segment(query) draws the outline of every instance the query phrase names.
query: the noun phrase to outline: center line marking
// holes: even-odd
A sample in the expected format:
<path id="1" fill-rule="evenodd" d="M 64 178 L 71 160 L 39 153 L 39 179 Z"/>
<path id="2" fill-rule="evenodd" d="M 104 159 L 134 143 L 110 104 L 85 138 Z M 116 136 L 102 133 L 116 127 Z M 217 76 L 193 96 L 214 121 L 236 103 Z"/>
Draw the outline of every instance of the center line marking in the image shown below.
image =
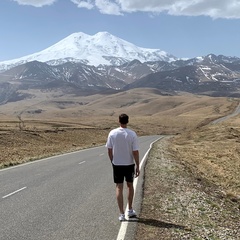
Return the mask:
<path id="1" fill-rule="evenodd" d="M 8 197 L 21 191 L 27 188 L 28 187 L 24 187 L 22 188 L 17 190 L 9 194 L 2 197 L 3 199 Z"/>
<path id="2" fill-rule="evenodd" d="M 84 161 L 83 161 L 78 164 L 82 164 L 86 162 Z"/>

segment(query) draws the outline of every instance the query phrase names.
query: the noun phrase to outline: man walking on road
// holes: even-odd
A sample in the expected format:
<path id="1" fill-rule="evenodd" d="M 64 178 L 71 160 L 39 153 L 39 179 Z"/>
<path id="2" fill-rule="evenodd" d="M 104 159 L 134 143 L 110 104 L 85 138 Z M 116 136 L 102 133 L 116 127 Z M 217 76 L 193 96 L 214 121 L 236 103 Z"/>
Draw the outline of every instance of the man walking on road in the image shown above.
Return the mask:
<path id="1" fill-rule="evenodd" d="M 124 178 L 127 183 L 128 191 L 128 217 L 135 217 L 137 213 L 133 210 L 132 206 L 134 194 L 134 189 L 133 185 L 134 175 L 135 173 L 135 177 L 138 177 L 140 173 L 139 164 L 139 150 L 137 134 L 132 130 L 128 129 L 127 126 L 129 118 L 127 114 L 120 114 L 119 119 L 120 127 L 117 128 L 110 131 L 107 141 L 106 146 L 108 149 L 108 155 L 113 167 L 113 173 L 114 183 L 116 183 L 116 194 L 118 206 L 120 211 L 119 220 L 124 222 L 125 218 L 124 208 L 123 193 L 123 186 Z"/>

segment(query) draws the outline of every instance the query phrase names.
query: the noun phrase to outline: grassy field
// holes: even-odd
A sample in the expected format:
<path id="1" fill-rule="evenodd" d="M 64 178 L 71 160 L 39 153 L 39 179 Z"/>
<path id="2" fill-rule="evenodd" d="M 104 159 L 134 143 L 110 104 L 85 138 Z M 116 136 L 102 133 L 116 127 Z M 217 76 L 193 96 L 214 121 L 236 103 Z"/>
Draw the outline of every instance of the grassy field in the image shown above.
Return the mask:
<path id="1" fill-rule="evenodd" d="M 136 131 L 140 135 L 163 134 L 171 137 L 162 143 L 157 143 L 150 155 L 146 168 L 146 175 L 142 211 L 136 239 L 155 239 L 158 233 L 163 237 L 157 239 L 237 239 L 233 232 L 230 238 L 223 238 L 227 235 L 215 235 L 211 238 L 206 230 L 202 236 L 198 225 L 205 226 L 208 215 L 202 214 L 206 219 L 195 223 L 195 227 L 190 227 L 192 235 L 181 233 L 189 228 L 190 222 L 197 218 L 191 213 L 186 214 L 187 203 L 185 202 L 175 210 L 173 205 L 164 210 L 164 202 L 177 202 L 178 197 L 168 191 L 168 184 L 173 183 L 172 188 L 178 182 L 193 182 L 197 179 L 196 186 L 200 180 L 204 187 L 214 192 L 215 187 L 219 188 L 223 197 L 231 200 L 238 209 L 235 213 L 239 215 L 240 175 L 240 124 L 239 115 L 217 124 L 211 124 L 212 121 L 232 113 L 239 103 L 239 99 L 219 98 L 213 98 L 205 96 L 196 96 L 188 94 L 181 94 L 177 96 L 163 96 L 151 89 L 138 89 L 107 96 L 102 95 L 84 97 L 60 96 L 52 100 L 47 100 L 46 95 L 40 95 L 31 101 L 26 101 L 15 103 L 10 103 L 0 106 L 0 168 L 6 167 L 65 152 L 73 151 L 84 148 L 104 144 L 110 130 L 118 126 L 118 115 L 124 112 L 130 116 L 129 127 Z M 182 194 L 194 188 L 189 185 L 189 189 L 180 189 Z M 221 232 L 212 222 L 208 222 L 216 231 Z M 171 213 L 176 217 L 172 220 L 166 213 Z M 207 207 L 202 205 L 197 207 L 198 211 Z M 222 215 L 221 222 L 229 215 Z M 195 197 L 203 198 L 199 192 Z M 234 220 L 233 221 L 231 226 L 236 229 Z M 171 191 L 179 192 L 179 188 Z M 229 208 L 222 203 L 223 208 Z M 166 173 L 171 170 L 167 176 L 161 169 Z M 165 221 L 158 220 L 165 217 Z M 171 227 L 172 221 L 176 224 Z M 167 179 L 170 183 L 164 183 Z M 174 179 L 169 179 L 172 175 Z M 164 197 L 168 197 L 167 201 Z M 232 208 L 228 212 L 232 212 Z"/>

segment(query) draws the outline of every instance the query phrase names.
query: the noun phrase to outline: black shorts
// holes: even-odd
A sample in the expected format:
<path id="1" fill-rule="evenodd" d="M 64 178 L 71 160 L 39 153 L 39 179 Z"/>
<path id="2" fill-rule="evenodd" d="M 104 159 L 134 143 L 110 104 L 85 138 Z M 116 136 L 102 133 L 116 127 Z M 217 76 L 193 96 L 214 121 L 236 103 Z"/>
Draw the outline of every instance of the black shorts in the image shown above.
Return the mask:
<path id="1" fill-rule="evenodd" d="M 112 164 L 113 168 L 113 173 L 114 183 L 123 183 L 125 177 L 125 181 L 128 182 L 133 182 L 134 178 L 135 168 L 135 164 L 129 165 L 116 165 Z"/>

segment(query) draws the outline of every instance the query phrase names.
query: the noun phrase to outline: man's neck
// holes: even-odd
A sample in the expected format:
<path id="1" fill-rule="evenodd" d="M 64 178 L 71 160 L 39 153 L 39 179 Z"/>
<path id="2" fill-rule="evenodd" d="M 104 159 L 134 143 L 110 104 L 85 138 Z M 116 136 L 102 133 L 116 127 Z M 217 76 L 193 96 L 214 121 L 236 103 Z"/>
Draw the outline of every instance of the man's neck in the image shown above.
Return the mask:
<path id="1" fill-rule="evenodd" d="M 123 128 L 127 128 L 127 124 L 121 124 L 120 126 Z"/>

